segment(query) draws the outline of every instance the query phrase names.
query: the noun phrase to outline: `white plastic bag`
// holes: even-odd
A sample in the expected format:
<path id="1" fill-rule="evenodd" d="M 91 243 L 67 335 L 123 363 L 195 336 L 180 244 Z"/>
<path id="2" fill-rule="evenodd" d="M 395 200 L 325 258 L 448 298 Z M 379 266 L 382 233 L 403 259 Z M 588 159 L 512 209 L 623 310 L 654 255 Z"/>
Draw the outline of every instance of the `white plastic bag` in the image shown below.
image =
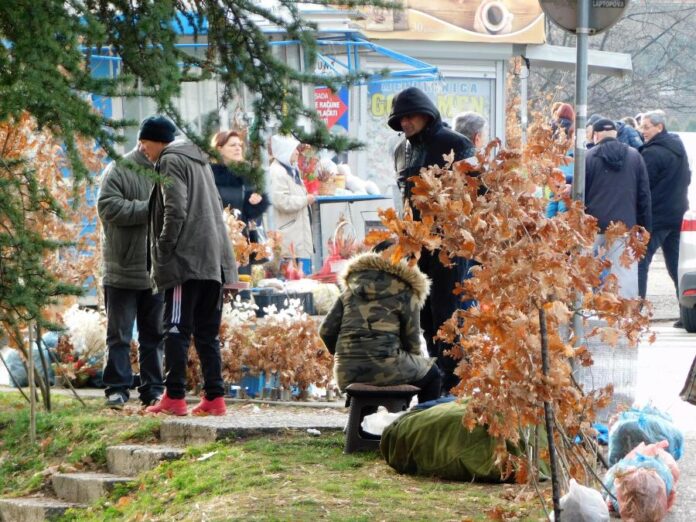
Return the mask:
<path id="1" fill-rule="evenodd" d="M 385 428 L 405 413 L 406 411 L 391 413 L 383 406 L 379 406 L 377 412 L 373 414 L 367 415 L 362 419 L 361 427 L 364 432 L 374 435 L 381 436 Z"/>
<path id="2" fill-rule="evenodd" d="M 579 484 L 571 478 L 569 492 L 560 499 L 560 503 L 562 511 L 562 522 L 609 522 L 610 518 L 607 506 L 600 492 L 588 487 Z M 550 520 L 554 520 L 553 513 Z"/>

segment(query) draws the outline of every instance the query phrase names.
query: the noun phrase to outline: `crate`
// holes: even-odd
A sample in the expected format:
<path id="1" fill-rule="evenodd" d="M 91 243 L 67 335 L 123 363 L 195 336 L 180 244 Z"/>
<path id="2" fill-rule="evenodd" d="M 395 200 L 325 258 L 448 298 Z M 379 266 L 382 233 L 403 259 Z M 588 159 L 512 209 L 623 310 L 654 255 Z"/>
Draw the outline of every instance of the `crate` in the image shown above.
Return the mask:
<path id="1" fill-rule="evenodd" d="M 284 293 L 286 292 L 260 293 L 255 292 L 252 294 L 256 305 L 258 306 L 256 313 L 257 317 L 263 317 L 265 313 L 262 308 L 273 305 L 279 310 L 287 307 L 286 302 L 290 299 L 298 299 L 300 302 L 304 311 L 309 315 L 316 315 L 316 313 L 313 301 L 313 296 L 311 292 L 302 292 L 298 293 L 292 292 Z"/>

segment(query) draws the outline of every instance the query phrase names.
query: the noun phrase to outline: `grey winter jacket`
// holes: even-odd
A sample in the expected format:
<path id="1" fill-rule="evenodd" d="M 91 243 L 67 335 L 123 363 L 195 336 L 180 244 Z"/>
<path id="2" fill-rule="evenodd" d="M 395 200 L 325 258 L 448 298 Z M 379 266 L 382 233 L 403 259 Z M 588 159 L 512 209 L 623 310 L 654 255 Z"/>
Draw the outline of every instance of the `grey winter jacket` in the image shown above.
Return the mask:
<path id="1" fill-rule="evenodd" d="M 147 242 L 148 200 L 153 184 L 147 177 L 134 171 L 127 163 L 133 163 L 152 170 L 153 164 L 139 151 L 135 149 L 124 155 L 122 160 L 114 161 L 107 166 L 103 173 L 97 205 L 98 214 L 103 228 L 102 243 L 103 285 L 126 289 L 143 290 L 151 287 L 147 266 Z"/>
<path id="2" fill-rule="evenodd" d="M 166 146 L 162 152 L 156 166 L 163 179 L 161 183 L 155 185 L 149 203 L 149 233 L 151 261 L 151 276 L 157 291 L 163 291 L 190 280 L 212 280 L 223 283 L 238 283 L 238 275 L 232 247 L 223 221 L 222 204 L 207 157 L 196 145 L 185 141 L 174 141 Z"/>

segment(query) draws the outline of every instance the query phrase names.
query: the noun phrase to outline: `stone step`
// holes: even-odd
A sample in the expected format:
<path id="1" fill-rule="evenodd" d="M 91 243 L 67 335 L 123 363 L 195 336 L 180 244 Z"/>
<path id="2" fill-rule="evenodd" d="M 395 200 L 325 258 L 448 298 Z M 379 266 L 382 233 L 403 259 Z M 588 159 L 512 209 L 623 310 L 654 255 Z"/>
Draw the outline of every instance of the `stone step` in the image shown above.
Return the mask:
<path id="1" fill-rule="evenodd" d="M 315 429 L 321 431 L 332 431 L 343 430 L 347 421 L 347 414 L 332 409 L 295 412 L 270 409 L 266 410 L 257 408 L 258 411 L 233 411 L 224 416 L 194 417 L 196 416 L 169 418 L 163 421 L 160 427 L 160 436 L 162 441 L 181 445 L 207 443 L 225 439 L 281 432 L 291 429 L 300 430 Z"/>
<path id="2" fill-rule="evenodd" d="M 85 507 L 81 504 L 67 502 L 53 498 L 38 496 L 9 498 L 0 499 L 0 521 L 5 522 L 41 522 L 47 520 L 49 521 L 58 519 L 67 509 Z"/>
<path id="3" fill-rule="evenodd" d="M 136 476 L 159 465 L 163 461 L 177 460 L 184 455 L 185 450 L 181 448 L 166 446 L 142 445 L 120 445 L 107 447 L 107 463 L 109 472 L 116 475 L 127 476 Z"/>
<path id="4" fill-rule="evenodd" d="M 57 496 L 61 499 L 71 502 L 90 504 L 109 493 L 113 489 L 116 484 L 129 482 L 135 480 L 131 477 L 121 476 L 105 473 L 90 473 L 77 473 L 55 474 L 52 478 L 52 482 L 53 488 Z"/>

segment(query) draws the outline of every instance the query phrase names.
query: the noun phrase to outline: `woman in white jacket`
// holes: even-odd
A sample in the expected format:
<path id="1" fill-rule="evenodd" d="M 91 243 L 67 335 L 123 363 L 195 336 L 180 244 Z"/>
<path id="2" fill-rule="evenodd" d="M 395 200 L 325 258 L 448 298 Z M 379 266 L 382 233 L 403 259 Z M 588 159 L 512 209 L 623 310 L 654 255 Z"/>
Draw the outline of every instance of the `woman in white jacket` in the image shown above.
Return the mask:
<path id="1" fill-rule="evenodd" d="M 302 265 L 303 272 L 307 274 L 311 273 L 311 259 L 314 249 L 313 244 L 310 218 L 311 206 L 315 199 L 313 195 L 307 193 L 296 164 L 299 154 L 297 149 L 300 143 L 292 136 L 273 135 L 271 139 L 271 151 L 274 158 L 270 166 L 271 196 L 275 228 L 282 234 L 283 249 L 281 254 L 285 257 L 293 257 L 298 258 Z"/>

